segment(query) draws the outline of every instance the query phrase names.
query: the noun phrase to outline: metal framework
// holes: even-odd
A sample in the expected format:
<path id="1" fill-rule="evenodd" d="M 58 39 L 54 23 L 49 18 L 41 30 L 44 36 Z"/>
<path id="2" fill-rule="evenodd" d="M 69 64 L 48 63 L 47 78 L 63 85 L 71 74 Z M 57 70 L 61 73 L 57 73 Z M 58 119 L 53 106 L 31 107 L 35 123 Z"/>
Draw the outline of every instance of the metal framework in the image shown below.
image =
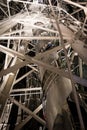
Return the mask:
<path id="1" fill-rule="evenodd" d="M 19 108 L 23 110 L 30 115 L 21 123 L 16 126 L 14 130 L 20 130 L 32 117 L 42 124 L 42 125 L 46 126 L 46 122 L 37 115 L 36 114 L 43 108 L 42 104 L 36 108 L 33 112 L 21 103 L 15 100 L 15 96 L 25 95 L 28 99 L 31 94 L 42 96 L 42 86 L 29 86 L 29 76 L 33 75 L 33 73 L 37 74 L 42 82 L 43 76 L 46 70 L 47 70 L 55 74 L 65 78 L 70 79 L 72 85 L 72 89 L 75 101 L 77 108 L 79 120 L 80 122 L 81 130 L 85 130 L 80 108 L 78 97 L 75 86 L 79 83 L 83 87 L 87 87 L 87 79 L 83 78 L 83 64 L 87 64 L 87 58 L 86 51 L 87 53 L 87 48 L 84 42 L 83 38 L 86 39 L 86 29 L 85 24 L 86 26 L 87 11 L 87 7 L 82 5 L 87 3 L 83 2 L 73 2 L 69 0 L 62 0 L 62 2 L 57 2 L 57 6 L 53 6 L 50 0 L 49 1 L 49 6 L 43 3 L 26 1 L 20 0 L 8 0 L 7 3 L 8 14 L 1 6 L 0 8 L 3 12 L 7 18 L 1 20 L 0 25 L 0 52 L 5 53 L 5 58 L 4 65 L 0 72 L 0 78 L 3 80 L 0 84 L 0 122 L 2 125 L 5 110 L 8 98 L 12 104 L 16 104 Z M 10 2 L 16 3 L 20 5 L 20 2 L 23 6 L 23 9 L 19 12 L 12 15 L 11 13 Z M 73 60 L 76 52 L 79 58 L 78 68 L 79 66 L 79 72 L 80 76 L 73 73 L 74 68 L 72 69 Z M 73 6 L 78 7 L 74 12 L 70 14 L 60 5 L 64 2 Z M 73 15 L 77 13 L 82 10 L 84 11 L 85 17 L 83 22 L 76 19 Z M 24 78 L 28 79 L 27 84 L 24 88 L 20 88 L 16 89 L 12 87 L 21 82 Z M 25 67 L 25 66 L 31 69 L 21 76 L 22 77 L 16 78 L 21 68 Z M 31 52 L 35 53 L 35 56 L 33 57 L 28 54 Z M 65 60 L 66 66 L 62 67 L 64 62 Z M 70 90 L 69 92 L 67 87 L 68 97 L 70 94 Z M 50 85 L 45 83 L 48 89 Z M 51 49 L 46 49 L 49 45 Z M 64 53 L 64 57 L 62 59 L 62 53 Z M 4 47 L 4 41 L 7 44 Z M 55 79 L 51 79 L 50 83 L 54 80 Z M 0 2 L 0 6 L 4 4 Z M 33 49 L 29 48 L 31 45 Z M 74 50 L 71 52 L 71 48 Z M 58 65 L 58 63 L 61 59 L 61 61 Z M 50 79 L 48 76 L 48 81 Z M 28 86 L 29 88 L 25 87 Z M 57 45 L 54 44 L 57 43 Z M 12 45 L 12 47 L 9 46 Z M 2 127 L 3 129 L 3 124 Z"/>

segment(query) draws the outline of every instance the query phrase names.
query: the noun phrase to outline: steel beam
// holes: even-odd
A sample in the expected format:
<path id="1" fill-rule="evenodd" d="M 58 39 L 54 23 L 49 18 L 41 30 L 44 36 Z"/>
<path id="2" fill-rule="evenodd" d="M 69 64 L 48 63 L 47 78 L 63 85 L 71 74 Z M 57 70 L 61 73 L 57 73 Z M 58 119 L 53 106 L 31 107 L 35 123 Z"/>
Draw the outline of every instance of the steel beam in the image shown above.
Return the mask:
<path id="1" fill-rule="evenodd" d="M 32 70 L 28 72 L 16 80 L 15 80 L 14 84 L 18 83 L 20 81 L 26 77 L 33 72 L 35 71 L 33 70 Z"/>
<path id="2" fill-rule="evenodd" d="M 35 59 L 41 59 L 39 58 L 44 57 L 51 54 L 55 52 L 57 52 L 61 50 L 63 50 L 62 47 L 63 46 L 59 46 L 55 47 L 52 49 L 46 51 L 42 53 L 37 54 L 34 58 Z M 66 50 L 70 45 L 70 42 L 69 44 L 67 43 L 65 43 Z"/>
<path id="3" fill-rule="evenodd" d="M 43 89 L 40 87 L 37 87 L 33 88 L 28 88 L 20 89 L 22 88 L 18 89 L 13 89 L 12 88 L 11 93 L 18 92 L 22 92 L 35 91 L 41 91 Z"/>
<path id="4" fill-rule="evenodd" d="M 50 28 L 45 28 L 43 27 L 30 24 L 28 26 L 32 27 L 32 29 L 38 29 L 49 32 L 58 34 L 59 33 L 55 30 L 49 29 Z M 19 29 L 21 30 L 17 30 L 10 32 L 4 33 L 3 36 L 12 35 L 18 33 L 26 32 L 25 33 L 30 31 L 27 29 Z M 23 21 L 23 23 L 19 22 L 21 20 L 19 19 L 18 23 L 25 24 Z"/>
<path id="5" fill-rule="evenodd" d="M 69 0 L 62 0 L 67 3 L 75 6 L 80 8 L 84 10 L 84 11 L 87 16 L 87 7 L 85 7 L 75 2 L 73 2 Z"/>
<path id="6" fill-rule="evenodd" d="M 16 74 L 12 75 L 10 75 L 3 90 L 0 94 L 0 122 L 1 124 L 2 115 L 7 101 L 8 95 L 9 97 L 10 90 L 13 84 L 14 79 Z M 6 95 L 6 96 L 5 97 L 5 95 Z"/>
<path id="7" fill-rule="evenodd" d="M 60 39 L 59 35 L 58 37 L 54 36 L 0 36 L 0 40 L 59 40 Z M 66 40 L 71 40 L 71 37 L 67 36 L 62 37 Z"/>
<path id="8" fill-rule="evenodd" d="M 24 16 L 25 18 L 25 14 L 22 14 L 20 13 L 16 15 L 11 17 L 7 20 L 3 22 L 0 23 L 0 35 L 1 35 L 10 29 L 17 24 L 17 21 L 14 21 L 14 19 L 19 17 L 19 16 L 23 18 Z"/>
<path id="9" fill-rule="evenodd" d="M 32 116 L 30 114 L 26 119 L 17 125 L 14 130 L 19 130 L 27 123 L 32 119 Z M 37 114 L 42 108 L 42 103 L 40 106 L 35 109 L 33 113 Z"/>
<path id="10" fill-rule="evenodd" d="M 7 100 L 7 99 L 9 96 L 10 91 L 13 85 L 16 75 L 16 72 L 18 71 L 14 71 L 14 74 L 10 74 L 6 76 L 8 77 L 7 80 L 6 79 L 5 77 L 5 81 L 6 80 L 5 82 L 4 80 L 5 84 L 0 85 L 3 86 L 2 90 L 0 92 L 0 123 L 3 115 L 4 110 Z M 11 65 L 16 63 L 14 62 L 17 62 L 16 59 L 14 59 Z"/>
<path id="11" fill-rule="evenodd" d="M 14 72 L 15 71 L 24 66 L 30 63 L 35 63 L 39 65 L 40 66 L 44 67 L 52 72 L 53 72 L 59 75 L 70 79 L 70 77 L 67 71 L 66 73 L 65 71 L 61 69 L 61 70 L 56 67 L 54 67 L 51 65 L 45 63 L 41 61 L 35 59 L 28 56 L 26 58 L 25 56 L 25 61 L 21 62 L 20 63 L 15 65 L 11 67 L 1 71 L 0 73 L 0 77 L 2 77 L 2 76 L 12 72 L 13 74 Z M 81 79 L 81 78 L 77 76 L 78 77 L 74 76 L 72 77 L 74 77 L 74 81 L 81 84 L 82 85 L 83 85 L 87 87 L 87 81 L 85 79 Z"/>
<path id="12" fill-rule="evenodd" d="M 38 116 L 33 112 L 20 103 L 14 99 L 10 97 L 10 100 L 15 104 L 22 109 L 27 113 L 30 115 L 40 123 L 43 125 L 46 125 L 46 122 Z"/>
<path id="13" fill-rule="evenodd" d="M 9 48 L 5 47 L 1 45 L 0 46 L 0 51 L 13 57 L 16 56 L 21 59 L 24 60 L 25 58 L 26 57 L 22 54 L 16 51 Z M 37 55 L 33 58 L 38 59 L 45 56 L 53 53 L 54 52 L 62 50 L 62 46 L 56 46 L 58 47 L 54 47 L 54 48 L 49 50 L 42 53 L 37 54 Z M 65 43 L 66 50 L 70 45 L 70 41 L 69 43 Z"/>
<path id="14" fill-rule="evenodd" d="M 0 71 L 0 77 L 1 77 L 7 74 L 12 73 L 13 73 L 22 67 L 27 65 L 29 63 L 27 61 L 23 61 L 23 62 L 18 63 L 6 69 Z"/>
<path id="15" fill-rule="evenodd" d="M 17 56 L 18 57 L 21 59 L 24 59 L 24 55 L 19 52 L 16 51 L 2 45 L 0 45 L 0 51 L 13 57 Z"/>

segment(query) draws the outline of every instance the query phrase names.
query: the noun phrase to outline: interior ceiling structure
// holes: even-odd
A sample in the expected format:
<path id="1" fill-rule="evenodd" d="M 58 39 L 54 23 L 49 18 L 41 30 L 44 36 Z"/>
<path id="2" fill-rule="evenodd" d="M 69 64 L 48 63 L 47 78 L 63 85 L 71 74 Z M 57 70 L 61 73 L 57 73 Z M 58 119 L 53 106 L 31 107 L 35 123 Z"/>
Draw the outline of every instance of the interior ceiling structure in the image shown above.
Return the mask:
<path id="1" fill-rule="evenodd" d="M 1 0 L 0 3 L 0 66 L 0 130 L 26 130 L 30 129 L 43 130 L 49 129 L 47 130 L 87 130 L 87 67 L 87 10 L 87 1 L 76 0 L 78 1 L 70 0 L 53 0 L 55 1 L 47 0 Z"/>

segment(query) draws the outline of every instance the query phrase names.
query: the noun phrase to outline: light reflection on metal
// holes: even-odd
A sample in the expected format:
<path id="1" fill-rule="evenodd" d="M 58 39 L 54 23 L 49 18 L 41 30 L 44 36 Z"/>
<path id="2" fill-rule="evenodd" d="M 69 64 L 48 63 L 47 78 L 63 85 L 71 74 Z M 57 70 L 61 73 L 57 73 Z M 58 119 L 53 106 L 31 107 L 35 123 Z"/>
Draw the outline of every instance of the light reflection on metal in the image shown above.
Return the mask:
<path id="1" fill-rule="evenodd" d="M 1 51 L 6 54 L 7 58 L 5 60 L 5 67 L 3 71 L 2 69 L 0 73 L 0 77 L 1 77 L 8 74 L 9 73 L 13 75 L 16 71 L 16 77 L 18 72 L 18 71 L 21 67 L 28 66 L 32 69 L 32 70 L 28 72 L 19 78 L 15 80 L 14 84 L 19 83 L 19 80 L 20 81 L 34 72 L 37 72 L 40 76 L 40 78 L 44 77 L 45 72 L 48 70 L 49 72 L 53 72 L 53 74 L 60 75 L 63 80 L 63 82 L 57 81 L 57 82 L 61 84 L 57 86 L 57 85 L 54 81 L 56 80 L 54 75 L 54 80 L 48 78 L 49 84 L 45 83 L 45 87 L 46 85 L 48 91 L 45 90 L 45 92 L 48 92 L 47 99 L 47 119 L 52 121 L 51 126 L 48 121 L 51 130 L 52 129 L 55 122 L 55 118 L 58 113 L 62 114 L 61 113 L 63 107 L 64 106 L 60 107 L 62 105 L 57 104 L 58 100 L 60 99 L 62 100 L 60 104 L 65 102 L 65 100 L 69 95 L 72 90 L 71 89 L 69 84 L 66 86 L 68 86 L 67 91 L 67 96 L 65 96 L 66 94 L 64 91 L 59 90 L 57 91 L 61 93 L 54 94 L 54 98 L 52 98 L 52 94 L 53 90 L 56 93 L 56 89 L 61 86 L 63 89 L 70 79 L 69 74 L 67 71 L 67 66 L 64 71 L 58 64 L 58 58 L 62 58 L 59 54 L 64 51 L 61 45 L 61 40 L 59 34 L 57 30 L 57 26 L 53 16 L 50 12 L 50 16 L 46 14 L 49 12 L 44 13 L 44 9 L 45 10 L 48 8 L 50 11 L 50 5 L 42 4 L 38 3 L 38 1 L 34 2 L 25 1 L 19 0 L 13 0 L 11 1 L 17 2 L 20 6 L 20 3 L 23 3 L 25 8 L 23 12 L 23 10 L 19 13 L 12 16 L 11 15 L 9 4 L 11 0 L 8 0 L 7 2 L 8 4 L 8 8 L 9 16 L 10 17 L 5 20 L 1 21 L 0 26 L 1 27 L 0 32 L 0 40 L 8 40 L 9 45 L 12 41 L 13 48 L 6 47 L 2 46 L 3 42 L 0 46 L 0 51 Z M 87 58 L 85 54 L 86 48 L 82 49 L 84 42 L 79 41 L 75 39 L 77 35 L 77 39 L 79 38 L 78 34 L 79 30 L 84 29 L 81 22 L 74 18 L 73 15 L 74 14 L 82 10 L 84 10 L 84 11 L 87 16 L 87 8 L 77 3 L 67 0 L 62 0 L 65 2 L 72 5 L 81 8 L 71 13 L 73 14 L 70 14 L 64 9 L 60 7 L 52 6 L 54 9 L 56 14 L 59 21 L 60 28 L 63 38 L 66 50 L 68 50 L 68 58 L 70 58 L 71 60 L 71 56 L 72 56 L 71 65 L 75 56 L 75 55 L 68 49 L 71 45 L 75 52 L 76 50 L 77 55 L 81 57 L 85 63 L 87 62 Z M 87 87 L 87 81 L 84 79 L 75 75 L 72 75 L 74 82 L 74 83 L 78 83 L 82 85 Z M 15 58 L 15 57 L 21 61 L 17 64 L 13 64 L 13 66 L 8 67 L 7 62 L 9 63 L 12 57 Z M 28 45 L 33 45 L 33 48 L 36 54 L 33 58 L 27 55 L 27 52 L 30 52 L 31 48 L 28 48 Z M 50 46 L 49 41 L 53 45 L 56 41 L 60 43 L 55 47 L 54 45 L 50 50 L 46 50 L 46 48 L 49 43 Z M 10 88 L 11 92 L 17 91 L 26 91 L 27 93 L 23 95 L 29 95 L 28 90 L 30 89 L 34 90 L 33 89 L 37 90 L 37 88 L 26 88 L 25 90 L 19 89 L 21 90 L 11 90 Z M 44 126 L 45 124 L 44 120 L 39 120 L 39 119 L 33 112 L 27 113 L 31 113 L 35 119 L 42 123 Z M 49 115 L 49 109 L 50 105 L 54 117 L 53 120 L 51 120 L 51 118 Z M 27 109 L 14 100 L 15 104 L 22 108 L 25 110 Z M 22 94 L 11 94 L 11 96 L 17 96 Z M 68 78 L 66 84 L 64 84 L 65 78 Z M 35 92 L 36 95 L 41 93 L 42 95 L 42 92 L 39 93 Z M 2 85 L 2 89 L 4 88 L 3 86 L 7 87 L 4 85 L 6 84 Z M 33 64 L 37 66 L 33 68 Z M 9 93 L 7 90 L 7 95 L 8 97 Z M 80 43 L 76 46 L 77 42 L 79 42 Z M 64 57 L 63 60 L 66 60 L 66 57 Z M 6 83 L 8 81 L 2 81 Z M 57 98 L 55 98 L 55 95 L 57 95 Z M 31 41 L 33 43 L 28 43 Z M 76 69 L 75 67 L 72 71 Z M 57 113 L 55 115 L 56 109 Z M 82 33 L 83 36 L 83 30 L 81 33 Z M 64 97 L 64 102 L 63 99 L 63 95 Z M 30 120 L 30 117 L 27 119 Z M 28 9 L 27 5 L 29 5 Z M 56 61 L 56 65 L 55 67 L 55 63 Z M 80 66 L 81 68 L 82 70 L 82 66 Z M 9 61 L 7 60 L 10 59 Z"/>

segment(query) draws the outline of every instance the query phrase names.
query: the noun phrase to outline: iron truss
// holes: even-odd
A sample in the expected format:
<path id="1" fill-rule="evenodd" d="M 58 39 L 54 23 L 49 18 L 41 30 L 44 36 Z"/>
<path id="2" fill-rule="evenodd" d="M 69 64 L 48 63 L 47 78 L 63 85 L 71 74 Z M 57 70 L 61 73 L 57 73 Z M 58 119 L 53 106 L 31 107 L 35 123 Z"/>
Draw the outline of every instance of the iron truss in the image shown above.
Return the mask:
<path id="1" fill-rule="evenodd" d="M 3 60 L 3 67 L 1 67 L 0 76 L 0 118 L 1 128 L 4 129 L 9 126 L 7 124 L 10 111 L 8 113 L 6 118 L 5 110 L 8 110 L 8 105 L 11 109 L 13 103 L 29 115 L 20 123 L 20 121 L 16 122 L 19 123 L 15 126 L 15 130 L 19 130 L 28 122 L 29 122 L 32 117 L 39 122 L 44 126 L 48 125 L 48 129 L 52 130 L 54 121 L 50 122 L 49 106 L 56 109 L 56 104 L 50 104 L 54 99 L 59 103 L 57 106 L 58 110 L 57 110 L 60 115 L 62 108 L 67 109 L 63 107 L 65 103 L 71 92 L 74 96 L 74 101 L 75 101 L 79 119 L 81 130 L 85 130 L 82 114 L 81 114 L 79 98 L 82 99 L 82 94 L 75 90 L 78 88 L 78 84 L 80 85 L 82 90 L 87 87 L 87 79 L 84 77 L 83 66 L 87 64 L 87 47 L 86 43 L 87 27 L 87 11 L 86 2 L 75 2 L 68 0 L 56 1 L 56 6 L 49 0 L 47 5 L 46 1 L 42 1 L 34 0 L 36 1 L 22 0 L 7 0 L 7 3 L 3 2 L 4 1 L 0 2 L 0 9 L 2 13 L 0 24 L 0 51 L 5 57 Z M 34 111 L 31 111 L 24 103 L 21 99 L 21 96 L 27 103 L 27 100 L 31 99 L 32 95 L 36 95 L 40 99 L 45 98 L 44 103 L 40 103 Z M 47 120 L 41 118 L 37 114 L 40 110 L 46 108 L 45 112 L 47 117 Z M 26 85 L 22 88 L 15 88 L 16 85 L 21 82 L 21 81 L 26 78 Z M 23 67 L 27 67 L 27 71 L 22 75 L 18 78 L 18 74 Z M 70 14 L 68 11 L 66 6 L 70 6 L 73 10 Z M 74 60 L 77 55 L 78 57 L 78 62 L 76 66 L 74 64 Z M 63 89 L 56 88 L 57 84 L 54 82 L 57 82 Z M 79 12 L 83 13 L 85 17 L 78 16 Z M 59 92 L 59 95 L 57 92 L 57 98 L 54 96 L 56 93 L 55 90 Z M 16 96 L 20 96 L 20 100 L 16 100 Z M 37 78 L 32 79 L 33 75 L 37 75 Z M 55 93 L 52 98 L 52 91 L 54 91 Z M 78 75 L 76 72 L 78 69 Z M 52 108 L 52 112 L 54 111 Z M 38 84 L 36 83 L 41 82 Z M 65 82 L 67 85 L 66 87 Z"/>

